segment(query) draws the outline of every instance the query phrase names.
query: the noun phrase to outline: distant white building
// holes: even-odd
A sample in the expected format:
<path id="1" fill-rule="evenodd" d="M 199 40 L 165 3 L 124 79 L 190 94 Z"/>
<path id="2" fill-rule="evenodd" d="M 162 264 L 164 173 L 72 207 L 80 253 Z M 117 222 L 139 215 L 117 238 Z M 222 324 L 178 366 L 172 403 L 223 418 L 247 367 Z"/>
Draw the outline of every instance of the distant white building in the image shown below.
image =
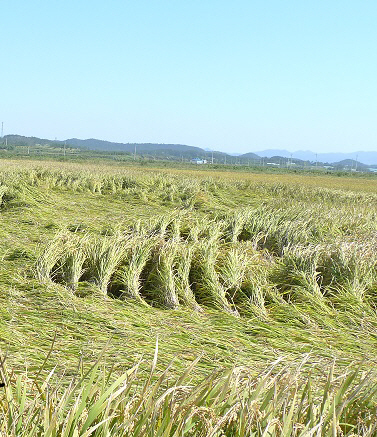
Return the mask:
<path id="1" fill-rule="evenodd" d="M 207 164 L 207 160 L 198 158 L 195 158 L 191 160 L 191 163 L 196 164 Z"/>

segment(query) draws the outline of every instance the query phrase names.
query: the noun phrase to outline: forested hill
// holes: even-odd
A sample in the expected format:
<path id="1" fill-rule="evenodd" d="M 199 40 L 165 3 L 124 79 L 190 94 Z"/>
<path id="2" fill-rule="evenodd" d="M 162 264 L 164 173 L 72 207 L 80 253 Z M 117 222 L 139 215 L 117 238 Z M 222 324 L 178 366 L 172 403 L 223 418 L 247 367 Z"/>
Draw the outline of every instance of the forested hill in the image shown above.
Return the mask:
<path id="1" fill-rule="evenodd" d="M 178 144 L 170 144 L 148 143 L 119 143 L 106 141 L 95 139 L 88 139 L 84 140 L 74 138 L 65 140 L 67 144 L 77 147 L 84 147 L 92 150 L 113 151 L 134 152 L 136 146 L 137 151 L 142 152 L 149 152 L 161 150 L 170 150 L 178 152 L 192 152 L 195 154 L 201 154 L 206 153 L 203 149 L 196 147 Z"/>
<path id="2" fill-rule="evenodd" d="M 69 148 L 95 151 L 99 153 L 117 153 L 134 154 L 148 156 L 161 159 L 171 159 L 175 160 L 201 158 L 209 161 L 213 158 L 215 162 L 236 163 L 236 158 L 222 152 L 213 151 L 207 150 L 197 147 L 179 144 L 143 143 L 119 143 L 95 139 L 87 139 L 83 140 L 74 138 L 63 140 L 55 140 L 43 139 L 35 137 L 29 137 L 18 135 L 7 135 L 2 138 L 3 147 L 6 143 L 9 147 L 19 146 L 24 147 L 29 147 L 31 151 L 37 146 L 42 147 L 47 146 L 51 148 Z"/>
<path id="3" fill-rule="evenodd" d="M 60 141 L 40 138 L 36 137 L 28 137 L 20 135 L 7 135 L 3 138 L 3 142 L 6 140 L 8 144 L 15 146 L 30 146 L 30 147 L 38 145 L 47 145 L 53 147 L 60 147 L 64 146 L 64 141 Z"/>
<path id="4" fill-rule="evenodd" d="M 98 152 L 127 153 L 133 154 L 136 150 L 136 154 L 152 155 L 161 158 L 181 158 L 183 155 L 186 159 L 199 158 L 209 158 L 210 152 L 204 150 L 198 147 L 178 144 L 144 143 L 119 143 L 95 139 L 87 139 L 83 140 L 74 138 L 60 141 L 56 140 L 43 139 L 35 137 L 29 137 L 18 135 L 6 135 L 3 139 L 4 143 L 6 139 L 8 145 L 15 146 L 27 146 L 31 148 L 35 146 L 47 146 L 55 148 L 71 147 L 77 149 L 93 150 Z M 214 159 L 224 159 L 225 154 L 220 152 L 213 152 Z"/>

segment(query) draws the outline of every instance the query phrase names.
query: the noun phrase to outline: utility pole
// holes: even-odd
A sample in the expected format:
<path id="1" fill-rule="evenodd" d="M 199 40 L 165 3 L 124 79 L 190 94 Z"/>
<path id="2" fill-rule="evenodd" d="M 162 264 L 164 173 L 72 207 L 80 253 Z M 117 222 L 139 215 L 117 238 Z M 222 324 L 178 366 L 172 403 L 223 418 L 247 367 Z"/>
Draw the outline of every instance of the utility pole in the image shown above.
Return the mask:
<path id="1" fill-rule="evenodd" d="M 212 165 L 214 161 L 213 154 L 213 150 L 212 152 L 211 156 L 212 154 L 211 159 L 211 163 Z"/>
<path id="2" fill-rule="evenodd" d="M 136 143 L 134 146 L 134 160 L 136 160 Z"/>
<path id="3" fill-rule="evenodd" d="M 64 143 L 64 147 L 63 152 L 65 158 L 66 155 L 66 143 Z"/>
<path id="4" fill-rule="evenodd" d="M 356 172 L 357 170 L 358 156 L 356 153 L 355 169 Z"/>
<path id="5" fill-rule="evenodd" d="M 226 164 L 226 159 L 227 155 L 225 153 L 225 166 Z"/>
<path id="6" fill-rule="evenodd" d="M 316 162 L 315 166 L 317 167 L 318 161 L 318 155 L 316 152 Z"/>

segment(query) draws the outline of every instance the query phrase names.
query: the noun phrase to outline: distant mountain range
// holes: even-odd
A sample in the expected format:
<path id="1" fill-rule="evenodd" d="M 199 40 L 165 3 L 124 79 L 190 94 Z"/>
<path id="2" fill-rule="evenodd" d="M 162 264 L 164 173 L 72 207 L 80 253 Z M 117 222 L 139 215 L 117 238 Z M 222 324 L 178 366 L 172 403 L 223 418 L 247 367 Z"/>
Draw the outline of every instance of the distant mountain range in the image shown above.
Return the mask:
<path id="1" fill-rule="evenodd" d="M 297 164 L 311 163 L 315 162 L 334 165 L 335 167 L 351 165 L 356 166 L 356 159 L 360 169 L 368 166 L 377 165 L 377 152 L 369 152 L 361 151 L 350 153 L 315 153 L 311 151 L 302 151 L 290 152 L 286 150 L 274 149 L 269 149 L 261 151 L 242 154 L 230 153 L 225 153 L 197 147 L 179 144 L 143 143 L 121 143 L 106 141 L 95 139 L 87 139 L 83 140 L 75 138 L 68 139 L 63 141 L 57 141 L 17 135 L 6 135 L 3 140 L 7 140 L 9 144 L 28 146 L 32 147 L 37 144 L 48 145 L 54 147 L 61 147 L 65 144 L 72 147 L 107 152 L 120 152 L 133 154 L 134 153 L 148 155 L 163 158 L 178 158 L 183 157 L 187 159 L 199 158 L 211 160 L 213 155 L 214 162 L 221 162 L 234 163 L 260 161 L 264 158 L 268 158 L 271 162 L 283 164 L 288 160 Z"/>
<path id="2" fill-rule="evenodd" d="M 89 139 L 83 140 L 75 138 L 65 140 L 66 143 L 75 147 L 84 147 L 93 150 L 109 151 L 134 152 L 136 146 L 137 151 L 142 152 L 153 152 L 163 150 L 171 150 L 181 152 L 201 153 L 206 152 L 202 149 L 197 147 L 177 144 L 144 143 L 119 143 L 93 139 Z"/>
<path id="3" fill-rule="evenodd" d="M 105 152 L 117 152 L 133 154 L 133 153 L 142 154 L 163 158 L 178 158 L 183 157 L 187 159 L 194 158 L 208 158 L 213 153 L 214 159 L 224 159 L 225 154 L 221 152 L 207 152 L 199 147 L 177 144 L 145 143 L 122 143 L 112 142 L 95 139 L 87 139 L 83 140 L 75 138 L 60 141 L 15 135 L 8 135 L 3 138 L 10 144 L 17 146 L 27 146 L 31 147 L 37 144 L 44 145 L 48 145 L 51 147 L 63 147 L 65 143 L 67 147 L 79 148 Z"/>
<path id="4" fill-rule="evenodd" d="M 265 157 L 269 158 L 273 156 L 279 156 L 287 158 L 291 158 L 291 157 L 305 161 L 331 163 L 337 162 L 349 159 L 358 161 L 366 165 L 373 165 L 377 164 L 377 152 L 371 152 L 359 151 L 351 153 L 315 153 L 311 151 L 303 151 L 301 150 L 293 152 L 290 152 L 286 150 L 270 149 L 261 151 L 255 152 L 258 156 Z"/>

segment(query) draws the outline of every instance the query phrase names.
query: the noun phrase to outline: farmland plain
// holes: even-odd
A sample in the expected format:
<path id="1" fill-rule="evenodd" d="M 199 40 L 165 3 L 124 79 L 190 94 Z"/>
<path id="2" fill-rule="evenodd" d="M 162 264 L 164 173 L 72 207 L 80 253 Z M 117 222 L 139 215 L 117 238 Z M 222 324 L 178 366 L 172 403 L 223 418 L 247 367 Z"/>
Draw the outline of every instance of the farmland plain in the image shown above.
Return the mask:
<path id="1" fill-rule="evenodd" d="M 84 163 L 2 160 L 0 164 L 1 224 L 0 257 L 0 349 L 7 362 L 3 377 L 7 382 L 6 397 L 1 402 L 4 435 L 83 435 L 97 425 L 89 435 L 228 435 L 375 435 L 376 377 L 369 371 L 375 367 L 377 339 L 377 178 L 369 177 L 238 172 L 182 168 L 148 168 L 116 163 Z M 135 417 L 146 417 L 144 423 L 130 420 L 127 429 L 124 404 L 101 411 L 89 424 L 90 408 L 101 395 L 96 393 L 86 399 L 76 421 L 69 422 L 70 401 L 84 398 L 75 392 L 60 411 L 57 400 L 45 401 L 44 390 L 63 390 L 75 376 L 84 373 L 99 360 L 92 373 L 106 395 L 99 375 L 107 375 L 111 382 L 138 363 L 135 393 L 146 379 L 149 399 L 157 408 L 135 408 Z M 23 392 L 30 403 L 38 385 L 38 402 L 26 408 L 27 425 L 10 408 L 9 399 L 20 408 Z M 173 416 L 167 419 L 167 407 L 158 396 L 175 386 L 180 375 L 181 393 L 165 395 Z M 155 354 L 158 337 L 158 353 L 152 378 L 147 379 Z M 263 381 L 259 394 L 245 398 Z M 60 412 L 47 418 L 43 408 Z M 189 376 L 183 373 L 193 363 Z"/>

